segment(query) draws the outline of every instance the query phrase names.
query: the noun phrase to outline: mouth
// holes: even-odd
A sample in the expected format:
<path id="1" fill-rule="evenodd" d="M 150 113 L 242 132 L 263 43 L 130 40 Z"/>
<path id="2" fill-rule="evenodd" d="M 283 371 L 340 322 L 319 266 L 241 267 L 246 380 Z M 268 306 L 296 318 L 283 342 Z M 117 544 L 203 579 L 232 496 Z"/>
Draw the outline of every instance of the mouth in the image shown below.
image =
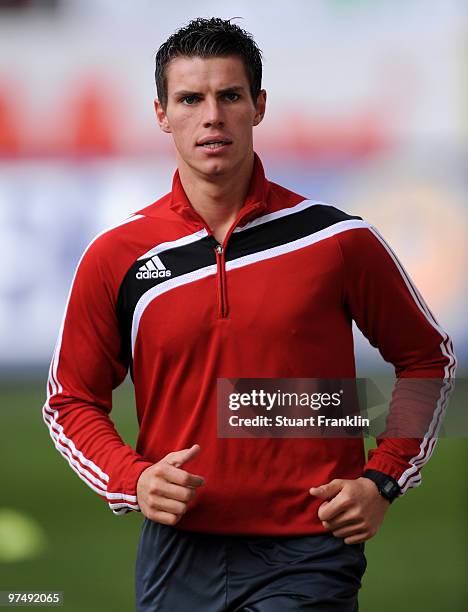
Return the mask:
<path id="1" fill-rule="evenodd" d="M 205 140 L 207 141 L 201 143 L 197 143 L 197 147 L 201 147 L 208 150 L 217 150 L 232 144 L 230 140 L 224 140 L 215 139 L 211 140 Z"/>

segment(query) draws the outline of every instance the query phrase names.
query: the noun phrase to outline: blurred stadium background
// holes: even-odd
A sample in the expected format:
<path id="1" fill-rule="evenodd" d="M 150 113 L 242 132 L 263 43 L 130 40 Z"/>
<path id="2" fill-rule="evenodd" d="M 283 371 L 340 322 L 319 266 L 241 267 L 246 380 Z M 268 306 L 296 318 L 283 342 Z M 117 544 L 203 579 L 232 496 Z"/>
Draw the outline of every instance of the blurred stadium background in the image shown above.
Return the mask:
<path id="1" fill-rule="evenodd" d="M 465 0 L 322 0 L 197 2 L 180 1 L 169 5 L 147 0 L 112 2 L 108 0 L 0 0 L 0 242 L 3 254 L 0 263 L 0 590 L 64 590 L 67 612 L 133 610 L 133 565 L 141 515 L 112 516 L 104 503 L 77 478 L 54 449 L 41 418 L 47 370 L 73 272 L 82 250 L 96 233 L 168 192 L 175 164 L 170 139 L 160 132 L 153 117 L 153 58 L 159 44 L 178 27 L 196 16 L 242 17 L 236 23 L 253 33 L 264 54 L 264 85 L 268 93 L 267 117 L 255 131 L 255 148 L 262 158 L 269 178 L 314 199 L 330 202 L 375 224 L 392 245 L 440 321 L 453 337 L 463 376 L 468 363 L 468 331 L 465 323 L 468 291 L 466 232 L 468 223 L 466 163 L 468 139 L 467 73 L 468 55 L 468 8 Z M 468 611 L 468 445 L 465 439 L 442 439 L 423 475 L 423 485 L 393 505 L 380 534 L 366 545 L 368 565 L 361 596 L 362 611 Z M 136 431 L 131 387 L 126 382 L 115 394 L 114 418 L 125 439 L 134 444 Z M 356 332 L 360 377 L 392 371 Z"/>

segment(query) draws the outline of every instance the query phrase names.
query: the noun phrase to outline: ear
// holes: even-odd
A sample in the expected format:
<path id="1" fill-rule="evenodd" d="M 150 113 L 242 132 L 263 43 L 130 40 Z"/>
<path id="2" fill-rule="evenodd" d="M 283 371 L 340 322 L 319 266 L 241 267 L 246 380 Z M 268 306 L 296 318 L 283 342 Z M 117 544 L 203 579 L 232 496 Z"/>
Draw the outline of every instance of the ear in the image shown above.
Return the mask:
<path id="1" fill-rule="evenodd" d="M 262 89 L 259 93 L 255 107 L 256 111 L 253 121 L 253 126 L 258 125 L 262 120 L 265 114 L 266 102 L 267 95 L 266 90 Z"/>
<path id="2" fill-rule="evenodd" d="M 154 102 L 155 111 L 157 119 L 159 125 L 161 130 L 167 133 L 171 133 L 172 131 L 169 124 L 165 111 L 162 106 L 161 102 L 157 99 L 155 99 Z"/>

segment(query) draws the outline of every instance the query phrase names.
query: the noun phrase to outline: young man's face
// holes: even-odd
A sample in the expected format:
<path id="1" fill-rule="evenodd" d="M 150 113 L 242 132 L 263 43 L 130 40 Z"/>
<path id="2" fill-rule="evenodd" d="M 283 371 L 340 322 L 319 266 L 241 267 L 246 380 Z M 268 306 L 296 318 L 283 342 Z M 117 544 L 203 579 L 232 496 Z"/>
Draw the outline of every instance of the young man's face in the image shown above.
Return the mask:
<path id="1" fill-rule="evenodd" d="M 167 106 L 165 112 L 158 100 L 154 101 L 156 112 L 161 129 L 172 134 L 177 151 L 179 165 L 184 164 L 196 173 L 206 176 L 222 175 L 237 170 L 253 151 L 253 127 L 262 121 L 265 110 L 266 94 L 265 89 L 261 91 L 255 105 L 250 94 L 249 83 L 242 59 L 234 56 L 209 58 L 191 57 L 178 57 L 170 62 L 167 68 Z M 202 144 L 208 141 L 221 141 L 221 144 Z"/>

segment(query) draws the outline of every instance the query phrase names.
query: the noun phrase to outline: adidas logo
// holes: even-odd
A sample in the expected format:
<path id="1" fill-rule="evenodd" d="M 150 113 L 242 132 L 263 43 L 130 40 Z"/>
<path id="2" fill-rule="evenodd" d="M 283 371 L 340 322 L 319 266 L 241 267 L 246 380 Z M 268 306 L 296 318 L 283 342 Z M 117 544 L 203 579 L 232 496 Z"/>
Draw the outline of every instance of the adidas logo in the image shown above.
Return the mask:
<path id="1" fill-rule="evenodd" d="M 156 255 L 147 261 L 144 265 L 140 267 L 138 272 L 136 274 L 136 279 L 152 279 L 166 277 L 171 277 L 171 271 L 166 268 L 158 256 Z"/>

